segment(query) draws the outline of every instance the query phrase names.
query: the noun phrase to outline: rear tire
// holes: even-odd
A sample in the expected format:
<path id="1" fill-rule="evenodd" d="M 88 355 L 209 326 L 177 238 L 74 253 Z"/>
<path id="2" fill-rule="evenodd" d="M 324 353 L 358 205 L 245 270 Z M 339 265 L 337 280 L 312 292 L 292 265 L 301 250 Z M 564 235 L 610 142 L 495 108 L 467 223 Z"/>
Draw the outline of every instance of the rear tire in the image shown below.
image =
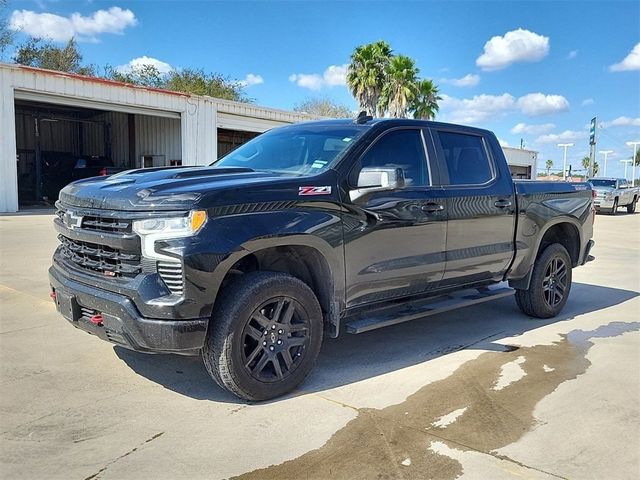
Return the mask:
<path id="1" fill-rule="evenodd" d="M 539 318 L 552 318 L 559 314 L 566 303 L 570 292 L 572 279 L 572 266 L 570 257 L 565 247 L 557 243 L 548 246 L 535 261 L 529 287 L 525 290 L 516 290 L 516 302 L 521 311 L 527 315 Z"/>
<path id="2" fill-rule="evenodd" d="M 203 361 L 208 372 L 219 385 L 241 398 L 254 401 L 268 400 L 291 391 L 300 384 L 311 370 L 320 350 L 323 332 L 323 320 L 321 308 L 314 293 L 304 282 L 288 274 L 275 272 L 252 272 L 243 275 L 225 290 L 221 301 L 214 311 L 202 352 Z"/>
<path id="3" fill-rule="evenodd" d="M 611 215 L 615 215 L 617 214 L 618 206 L 618 199 L 617 197 L 614 201 L 614 203 L 611 209 Z"/>
<path id="4" fill-rule="evenodd" d="M 635 197 L 632 202 L 626 206 L 627 210 L 627 213 L 631 214 L 635 213 L 636 208 L 636 204 L 637 200 Z"/>

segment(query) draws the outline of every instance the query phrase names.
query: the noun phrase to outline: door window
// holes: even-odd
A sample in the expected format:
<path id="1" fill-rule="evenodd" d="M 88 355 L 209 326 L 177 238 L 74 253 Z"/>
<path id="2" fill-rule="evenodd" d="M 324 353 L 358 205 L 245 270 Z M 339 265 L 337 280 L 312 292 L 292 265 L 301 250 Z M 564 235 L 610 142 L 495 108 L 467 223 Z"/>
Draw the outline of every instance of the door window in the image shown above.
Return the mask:
<path id="1" fill-rule="evenodd" d="M 449 177 L 449 185 L 475 185 L 487 183 L 493 178 L 493 171 L 483 143 L 482 137 L 476 135 L 472 135 L 441 131 L 437 133 L 438 135 L 444 156 Z"/>
<path id="2" fill-rule="evenodd" d="M 416 186 L 425 186 L 430 184 L 429 174 L 427 166 L 427 161 L 421 134 L 419 130 L 403 129 L 389 132 L 376 142 L 365 154 L 361 159 L 361 167 L 370 167 L 402 168 L 405 178 L 405 185 L 409 187 Z"/>

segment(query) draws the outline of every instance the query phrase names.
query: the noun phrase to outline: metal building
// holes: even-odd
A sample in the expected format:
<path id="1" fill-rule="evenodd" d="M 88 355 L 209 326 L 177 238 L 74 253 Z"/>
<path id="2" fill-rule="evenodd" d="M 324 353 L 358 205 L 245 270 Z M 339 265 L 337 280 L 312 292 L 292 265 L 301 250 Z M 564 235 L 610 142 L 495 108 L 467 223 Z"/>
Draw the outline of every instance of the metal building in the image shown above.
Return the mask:
<path id="1" fill-rule="evenodd" d="M 507 147 L 502 147 L 513 178 L 526 179 L 536 179 L 537 171 L 537 162 L 538 152 L 530 150 Z"/>
<path id="2" fill-rule="evenodd" d="M 308 115 L 261 107 L 249 104 L 137 86 L 96 78 L 0 63 L 0 212 L 15 212 L 20 207 L 55 200 L 60 188 L 77 177 L 90 165 L 98 165 L 98 170 L 170 165 L 206 165 L 258 134 L 276 126 L 313 119 Z"/>

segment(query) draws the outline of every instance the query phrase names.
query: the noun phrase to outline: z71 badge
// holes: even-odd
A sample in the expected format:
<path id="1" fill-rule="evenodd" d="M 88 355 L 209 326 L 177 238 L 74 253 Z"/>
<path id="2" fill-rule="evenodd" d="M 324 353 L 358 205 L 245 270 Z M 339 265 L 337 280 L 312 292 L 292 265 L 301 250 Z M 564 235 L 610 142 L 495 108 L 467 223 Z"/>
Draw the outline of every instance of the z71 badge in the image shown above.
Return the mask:
<path id="1" fill-rule="evenodd" d="M 300 186 L 299 189 L 299 196 L 318 195 L 331 195 L 331 186 Z"/>

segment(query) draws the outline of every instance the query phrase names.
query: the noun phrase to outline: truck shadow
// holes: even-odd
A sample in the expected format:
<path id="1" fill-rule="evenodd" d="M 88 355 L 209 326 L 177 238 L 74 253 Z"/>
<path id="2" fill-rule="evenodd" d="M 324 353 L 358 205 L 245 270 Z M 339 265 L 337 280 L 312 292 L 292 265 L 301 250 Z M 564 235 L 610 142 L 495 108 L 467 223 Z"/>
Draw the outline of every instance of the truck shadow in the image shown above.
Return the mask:
<path id="1" fill-rule="evenodd" d="M 337 339 L 326 339 L 315 368 L 299 389 L 306 393 L 321 391 L 357 382 L 428 361 L 453 352 L 465 349 L 479 349 L 485 351 L 506 351 L 510 348 L 494 342 L 551 324 L 556 324 L 571 320 L 577 316 L 618 305 L 640 295 L 632 291 L 588 284 L 574 283 L 569 301 L 561 315 L 552 319 L 543 320 L 529 318 L 518 310 L 513 298 L 507 298 L 377 330 L 358 335 L 343 334 Z M 114 350 L 117 356 L 138 374 L 173 391 L 195 399 L 229 403 L 249 403 L 240 400 L 215 384 L 206 371 L 199 357 L 187 357 L 175 355 L 149 355 L 137 353 L 115 346 Z M 283 398 L 295 396 L 295 392 Z"/>

